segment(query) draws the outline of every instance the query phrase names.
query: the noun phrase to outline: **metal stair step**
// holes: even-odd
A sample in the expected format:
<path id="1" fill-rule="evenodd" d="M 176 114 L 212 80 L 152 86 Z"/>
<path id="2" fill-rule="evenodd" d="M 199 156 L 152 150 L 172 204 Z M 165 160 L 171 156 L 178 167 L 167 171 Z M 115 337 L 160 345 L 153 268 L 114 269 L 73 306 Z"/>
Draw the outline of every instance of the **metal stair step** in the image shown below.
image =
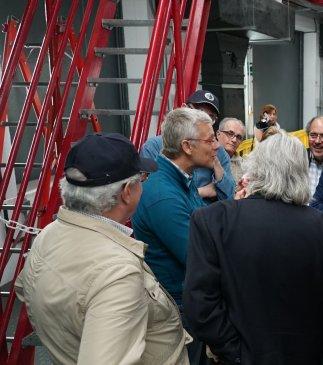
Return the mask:
<path id="1" fill-rule="evenodd" d="M 43 43 L 32 42 L 28 42 L 30 43 L 27 43 L 23 46 L 28 49 L 29 48 L 41 48 L 42 44 Z"/>
<path id="2" fill-rule="evenodd" d="M 103 48 L 97 47 L 93 50 L 95 50 L 95 54 L 100 57 L 105 57 L 105 55 L 144 55 L 148 53 L 149 48 L 121 48 L 105 47 Z M 170 54 L 171 52 L 171 48 L 166 46 L 165 50 L 165 54 Z"/>
<path id="3" fill-rule="evenodd" d="M 13 247 L 11 247 L 10 250 L 11 253 L 15 253 L 16 254 L 21 252 L 21 248 Z M 2 247 L 0 247 L 0 252 L 2 252 L 4 248 Z"/>
<path id="4" fill-rule="evenodd" d="M 16 88 L 23 87 L 29 87 L 31 83 L 29 82 L 21 82 L 17 81 L 12 83 L 12 86 Z M 47 87 L 49 84 L 49 82 L 39 82 L 37 85 L 37 86 L 42 87 Z M 78 82 L 72 82 L 71 86 L 78 86 Z M 61 84 L 59 85 L 63 86 L 67 83 L 63 81 L 59 83 Z"/>
<path id="5" fill-rule="evenodd" d="M 14 163 L 14 167 L 26 167 L 26 163 L 21 163 L 17 162 L 19 163 Z M 42 163 L 34 163 L 33 166 L 34 167 L 40 168 L 42 167 Z M 7 163 L 0 163 L 0 167 L 6 167 L 7 165 Z"/>
<path id="6" fill-rule="evenodd" d="M 91 86 L 92 83 L 95 87 L 98 84 L 141 84 L 142 80 L 142 78 L 90 78 L 89 77 L 88 82 Z M 158 83 L 165 83 L 166 79 L 164 78 L 159 78 L 158 81 Z M 175 83 L 175 80 L 173 80 L 172 83 Z"/>
<path id="7" fill-rule="evenodd" d="M 85 118 L 89 118 L 90 115 L 103 115 L 110 116 L 114 115 L 119 116 L 131 115 L 135 115 L 136 111 L 137 110 L 131 110 L 111 109 L 81 109 L 80 112 L 81 117 L 87 119 Z M 159 113 L 158 111 L 154 111 L 152 115 L 158 115 Z"/>
<path id="8" fill-rule="evenodd" d="M 6 210 L 12 210 L 16 207 L 15 206 L 14 204 L 3 204 L 1 207 L 1 209 Z M 21 211 L 27 211 L 31 209 L 32 207 L 29 205 L 22 205 L 21 207 Z"/>
<path id="9" fill-rule="evenodd" d="M 155 19 L 136 20 L 124 19 L 102 19 L 102 27 L 110 29 L 112 27 L 125 27 L 129 26 L 134 27 L 142 27 L 153 26 L 155 21 Z"/>
<path id="10" fill-rule="evenodd" d="M 0 121 L 0 126 L 5 127 L 17 127 L 19 123 L 18 121 L 10 121 L 8 122 L 4 121 Z M 33 121 L 34 122 L 29 122 L 25 124 L 25 125 L 29 127 L 33 127 L 37 126 L 37 122 Z M 64 122 L 68 122 L 69 118 L 70 117 L 63 117 L 62 120 Z"/>
<path id="11" fill-rule="evenodd" d="M 104 19 L 103 18 L 102 23 L 103 28 L 110 29 L 112 28 L 110 27 L 150 27 L 154 25 L 155 21 L 155 19 L 136 20 L 132 19 Z M 188 19 L 184 19 L 182 23 L 182 26 L 187 26 L 188 24 Z"/>

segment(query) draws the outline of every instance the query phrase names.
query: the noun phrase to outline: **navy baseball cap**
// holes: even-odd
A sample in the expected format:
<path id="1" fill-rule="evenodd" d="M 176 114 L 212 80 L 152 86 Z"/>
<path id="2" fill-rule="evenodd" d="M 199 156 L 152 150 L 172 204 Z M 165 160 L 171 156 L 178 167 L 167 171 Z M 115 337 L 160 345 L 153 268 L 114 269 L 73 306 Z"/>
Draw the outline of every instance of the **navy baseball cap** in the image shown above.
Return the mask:
<path id="1" fill-rule="evenodd" d="M 157 165 L 154 160 L 140 157 L 135 147 L 129 139 L 117 133 L 111 134 L 94 134 L 88 135 L 73 145 L 67 156 L 64 171 L 70 168 L 75 168 L 85 175 L 87 179 L 83 181 L 76 180 L 70 177 L 66 176 L 67 181 L 74 185 L 92 187 L 106 185 L 120 181 L 141 172 L 145 172 L 149 173 L 157 170 Z"/>
<path id="2" fill-rule="evenodd" d="M 191 95 L 187 98 L 186 103 L 199 104 L 208 104 L 212 106 L 215 110 L 218 115 L 220 114 L 219 109 L 219 101 L 217 97 L 213 94 L 211 92 L 204 90 L 197 90 Z"/>

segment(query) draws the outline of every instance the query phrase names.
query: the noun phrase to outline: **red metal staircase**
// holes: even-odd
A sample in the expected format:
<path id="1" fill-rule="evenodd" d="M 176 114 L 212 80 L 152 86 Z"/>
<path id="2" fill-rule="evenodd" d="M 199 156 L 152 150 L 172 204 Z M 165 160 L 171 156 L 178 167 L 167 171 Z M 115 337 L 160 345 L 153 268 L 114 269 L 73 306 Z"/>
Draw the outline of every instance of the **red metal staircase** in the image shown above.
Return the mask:
<path id="1" fill-rule="evenodd" d="M 3 157 L 5 129 L 15 125 L 10 120 L 8 100 L 11 96 L 14 79 L 20 69 L 27 93 L 13 137 L 8 160 L 1 160 L 0 202 L 2 209 L 2 218 L 7 222 L 5 238 L 0 249 L 0 281 L 8 268 L 8 264 L 14 255 L 18 257 L 11 280 L 6 291 L 0 292 L 0 364 L 33 364 L 33 347 L 22 348 L 22 339 L 32 331 L 23 305 L 14 336 L 8 336 L 8 325 L 11 320 L 16 298 L 13 289 L 14 280 L 23 267 L 25 256 L 32 242 L 34 228 L 42 228 L 52 221 L 60 203 L 59 192 L 59 181 L 62 176 L 65 159 L 72 143 L 86 134 L 89 124 L 96 133 L 102 130 L 97 116 L 104 114 L 113 115 L 113 111 L 97 110 L 94 105 L 96 85 L 107 82 L 114 83 L 138 82 L 139 80 L 115 78 L 109 80 L 100 78 L 103 57 L 115 54 L 139 54 L 147 51 L 142 49 L 116 49 L 108 48 L 110 34 L 115 27 L 153 26 L 150 44 L 140 90 L 131 138 L 138 149 L 147 138 L 152 115 L 157 113 L 153 109 L 158 84 L 163 83 L 163 95 L 158 120 L 158 129 L 166 112 L 172 83 L 176 82 L 176 92 L 174 106 L 181 106 L 187 95 L 196 90 L 211 0 L 191 0 L 187 6 L 186 0 L 159 0 L 154 23 L 148 20 L 131 20 L 115 19 L 118 0 L 88 0 L 80 18 L 81 5 L 79 0 L 64 1 L 68 4 L 68 13 L 62 21 L 62 0 L 45 0 L 45 10 L 46 27 L 34 70 L 29 67 L 24 49 L 36 11 L 39 6 L 39 0 L 30 0 L 20 21 L 10 17 L 5 27 L 6 35 L 2 77 L 0 88 L 0 153 Z M 6 203 L 10 181 L 18 166 L 17 157 L 27 127 L 34 129 L 15 203 L 10 206 Z M 35 166 L 39 171 L 35 195 L 31 202 L 26 201 L 26 194 Z M 47 56 L 49 59 L 49 81 L 43 98 L 39 93 L 40 81 Z M 67 69 L 63 59 L 67 50 L 73 54 Z M 160 73 L 164 62 L 167 66 L 167 76 L 161 81 Z M 89 41 L 85 41 L 87 31 L 92 23 L 92 29 Z M 35 162 L 38 153 L 43 156 L 41 165 Z M 37 121 L 32 123 L 32 107 Z M 72 87 L 76 82 L 77 86 L 73 94 Z M 188 19 L 184 19 L 184 14 L 188 14 Z M 67 106 L 72 99 L 72 107 Z M 186 39 L 182 44 L 183 33 Z M 124 115 L 133 114 L 122 111 Z"/>

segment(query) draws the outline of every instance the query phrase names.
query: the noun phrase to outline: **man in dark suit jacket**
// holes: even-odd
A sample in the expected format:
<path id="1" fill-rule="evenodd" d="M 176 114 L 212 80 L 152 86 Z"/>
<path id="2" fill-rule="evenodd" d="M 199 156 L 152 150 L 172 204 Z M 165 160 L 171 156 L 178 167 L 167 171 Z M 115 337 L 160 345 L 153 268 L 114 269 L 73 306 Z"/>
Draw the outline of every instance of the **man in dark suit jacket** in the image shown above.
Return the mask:
<path id="1" fill-rule="evenodd" d="M 184 308 L 190 325 L 198 338 L 208 344 L 212 352 L 217 355 L 221 364 L 264 365 L 321 365 L 323 357 L 323 214 L 305 205 L 310 197 L 306 153 L 299 140 L 280 132 L 260 144 L 247 161 L 245 171 L 249 180 L 246 200 L 219 202 L 195 212 L 192 217 L 184 296 Z"/>

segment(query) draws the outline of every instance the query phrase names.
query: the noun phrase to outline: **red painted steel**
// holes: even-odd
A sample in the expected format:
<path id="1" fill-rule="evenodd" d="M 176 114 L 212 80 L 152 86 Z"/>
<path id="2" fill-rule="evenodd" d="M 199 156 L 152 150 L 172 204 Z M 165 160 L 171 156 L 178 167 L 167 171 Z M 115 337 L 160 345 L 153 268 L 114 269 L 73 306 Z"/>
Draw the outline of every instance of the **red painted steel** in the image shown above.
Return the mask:
<path id="1" fill-rule="evenodd" d="M 21 348 L 21 342 L 25 336 L 32 332 L 32 328 L 29 321 L 25 305 L 23 305 L 20 312 L 19 319 L 16 330 L 13 343 L 12 344 L 9 356 L 6 365 L 34 365 L 34 347 L 28 347 L 24 349 Z"/>
<path id="2" fill-rule="evenodd" d="M 176 82 L 177 90 L 175 100 L 174 107 L 180 107 L 185 100 L 185 91 L 183 87 L 184 83 L 183 82 L 183 61 L 182 46 L 181 25 L 182 21 L 180 13 L 180 6 L 178 0 L 172 0 L 172 12 L 174 32 L 174 46 L 175 56 L 176 78 Z"/>
<path id="3" fill-rule="evenodd" d="M 4 31 L 6 34 L 4 45 L 4 51 L 2 63 L 2 69 L 4 70 L 7 66 L 10 54 L 13 47 L 16 32 L 15 30 L 17 25 L 16 22 L 11 19 L 8 19 L 4 27 Z M 0 161 L 3 161 L 2 157 L 3 155 L 3 151 L 5 136 L 5 124 L 8 120 L 8 108 L 7 103 L 4 108 L 0 110 L 0 123 L 1 121 L 0 130 Z"/>
<path id="4" fill-rule="evenodd" d="M 0 110 L 4 110 L 6 106 L 15 71 L 16 70 L 20 54 L 22 50 L 28 34 L 35 12 L 37 8 L 38 0 L 30 0 L 23 15 L 20 27 L 11 52 L 9 58 L 7 65 L 3 73 L 2 81 L 0 87 Z"/>
<path id="5" fill-rule="evenodd" d="M 102 59 L 98 58 L 93 50 L 97 47 L 106 47 L 110 36 L 110 31 L 103 29 L 101 23 L 102 18 L 109 19 L 114 18 L 116 10 L 116 4 L 114 1 L 100 0 L 88 49 L 80 79 L 78 88 L 75 96 L 70 118 L 64 138 L 61 152 L 57 166 L 49 201 L 48 207 L 44 215 L 44 222 L 48 223 L 52 221 L 53 214 L 55 214 L 60 203 L 59 190 L 59 181 L 63 173 L 64 163 L 72 142 L 81 138 L 85 133 L 88 121 L 80 117 L 79 110 L 83 108 L 87 109 L 91 107 L 95 90 L 94 88 L 88 85 L 87 80 L 89 77 L 94 78 L 99 76 L 102 63 Z"/>
<path id="6" fill-rule="evenodd" d="M 159 48 L 157 48 L 158 51 L 156 55 L 155 65 L 155 69 L 151 80 L 150 81 L 150 85 L 151 85 L 148 97 L 146 108 L 146 112 L 144 116 L 143 122 L 142 133 L 142 137 L 140 147 L 146 140 L 148 136 L 150 124 L 151 122 L 151 118 L 153 111 L 158 81 L 162 64 L 165 58 L 165 49 L 167 38 L 169 31 L 169 25 L 164 28 L 162 33 L 160 34 L 162 42 Z M 171 10 L 171 1 L 170 6 L 169 19 L 166 20 L 166 24 L 170 24 Z"/>
<path id="7" fill-rule="evenodd" d="M 198 43 L 199 39 L 199 35 L 200 29 L 202 25 L 203 19 L 202 20 L 203 15 L 204 7 L 205 0 L 192 0 L 192 3 L 190 12 L 189 23 L 187 31 L 187 35 L 184 50 L 184 58 L 185 62 L 184 75 L 184 82 L 185 92 L 187 96 L 194 92 L 196 87 L 192 91 L 192 86 L 190 81 L 194 70 L 197 71 L 194 67 L 197 49 L 199 49 L 199 45 Z"/>
<path id="8" fill-rule="evenodd" d="M 38 187 L 46 185 L 46 173 L 50 168 L 52 151 L 53 151 L 60 127 L 61 121 L 67 101 L 68 96 L 78 62 L 78 58 L 81 52 L 82 46 L 89 23 L 89 21 L 94 0 L 88 0 L 83 17 L 78 42 L 75 46 L 75 50 L 66 81 L 62 99 L 61 105 L 56 118 L 44 158 L 43 167 L 40 174 Z M 14 341 L 12 346 L 16 348 L 15 352 L 19 352 L 21 348 L 21 342 L 23 338 L 28 332 L 31 329 L 28 326 L 28 319 L 25 315 L 23 310 L 19 321 Z M 26 225 L 33 226 L 36 218 L 37 211 L 37 207 L 41 199 L 42 189 L 37 189 L 32 208 Z M 26 234 L 23 241 L 22 250 L 16 270 L 17 275 L 23 267 L 24 259 L 22 255 L 27 250 L 30 245 L 30 235 Z M 10 363 L 10 365 L 19 365 L 22 357 L 22 355 L 18 356 L 13 353 L 13 358 Z"/>
<path id="9" fill-rule="evenodd" d="M 19 65 L 23 78 L 25 82 L 30 83 L 32 78 L 32 72 L 28 64 L 27 57 L 24 51 L 22 51 L 19 58 Z M 32 103 L 36 116 L 39 117 L 41 111 L 41 107 L 42 103 L 37 91 L 36 90 L 34 97 L 32 101 Z"/>
<path id="10" fill-rule="evenodd" d="M 319 5 L 323 5 L 323 0 L 308 0 L 309 2 Z"/>
<path id="11" fill-rule="evenodd" d="M 157 128 L 156 135 L 159 135 L 161 131 L 160 128 L 161 128 L 161 124 L 163 120 L 166 113 L 167 106 L 170 92 L 175 64 L 175 56 L 174 49 L 172 49 L 172 52 L 166 75 L 166 81 L 164 87 L 164 88 L 160 110 L 158 117 Z M 183 0 L 181 3 L 180 12 L 180 22 L 182 23 L 183 19 L 187 1 Z M 184 100 L 185 102 L 185 97 Z"/>
<path id="12" fill-rule="evenodd" d="M 102 132 L 102 128 L 98 118 L 96 115 L 91 115 L 90 117 L 90 121 L 92 125 L 93 131 L 96 133 L 100 133 Z M 69 39 L 73 53 L 77 43 L 77 37 L 74 32 L 70 32 L 70 36 Z M 79 57 L 77 63 L 77 68 L 79 75 L 81 74 L 84 63 L 84 59 L 81 57 Z M 91 109 L 95 109 L 95 105 L 94 102 L 92 102 L 91 107 Z"/>
<path id="13" fill-rule="evenodd" d="M 4 46 L 4 52 L 3 57 L 2 70 L 6 68 L 8 61 L 14 42 L 16 34 L 15 27 L 17 24 L 8 18 L 7 22 L 3 28 L 3 29 L 6 34 Z M 5 135 L 6 131 L 5 128 L 5 124 L 8 120 L 8 104 L 0 113 L 1 117 L 0 118 L 1 122 L 0 131 L 0 146 L 1 162 L 3 162 L 3 158 Z M 0 353 L 0 363 L 4 362 L 8 355 L 8 350 L 6 345 Z M 0 300 L 0 318 L 3 314 L 3 304 Z"/>
<path id="14" fill-rule="evenodd" d="M 200 25 L 198 28 L 198 38 L 196 44 L 196 48 L 195 55 L 193 63 L 192 71 L 190 74 L 190 83 L 187 78 L 187 88 L 186 90 L 189 95 L 195 91 L 197 87 L 200 70 L 201 61 L 202 59 L 205 40 L 208 21 L 210 10 L 211 4 L 211 0 L 205 0 L 203 6 L 203 10 L 202 12 Z"/>
<path id="15" fill-rule="evenodd" d="M 61 0 L 57 0 L 52 16 L 49 23 L 37 61 L 31 84 L 21 115 L 16 133 L 12 145 L 12 147 L 6 168 L 3 177 L 0 194 L 0 202 L 2 205 L 11 175 L 14 163 L 27 119 L 29 114 L 32 102 L 44 61 L 50 40 L 55 30 L 56 20 L 61 4 Z M 29 179 L 35 156 L 37 152 L 40 138 L 42 134 L 43 127 L 50 100 L 52 96 L 56 80 L 53 75 L 48 88 L 42 108 L 40 117 L 36 129 L 29 153 L 26 166 L 24 170 L 22 181 L 20 185 L 13 212 L 11 218 L 13 221 L 17 221 L 21 212 L 21 206 L 23 202 Z M 1 319 L 0 336 L 0 350 L 6 346 L 6 329 L 8 325 L 15 298 L 15 293 L 11 290 L 4 313 Z M 0 260 L 0 278 L 2 276 L 9 258 L 11 245 L 15 230 L 9 227 L 4 241 L 2 254 Z M 76 6 L 72 4 L 73 11 L 76 12 Z M 62 46 L 61 51 L 61 58 L 64 51 Z M 77 0 L 74 0 L 73 4 L 77 4 Z M 18 266 L 14 277 L 16 278 Z M 66 34 L 66 43 L 67 41 L 67 32 Z M 22 260 L 21 254 L 19 260 Z"/>
<path id="16" fill-rule="evenodd" d="M 174 103 L 174 107 L 181 106 L 187 96 L 196 90 L 198 81 L 201 60 L 210 8 L 211 0 L 192 0 L 189 18 L 189 23 L 186 34 L 184 50 L 183 55 L 181 49 L 181 41 L 179 32 L 182 19 L 185 9 L 186 1 L 182 1 L 181 6 L 182 13 L 177 11 L 178 5 L 177 0 L 172 0 L 172 11 L 174 26 L 175 51 L 171 56 L 167 73 L 157 126 L 157 134 L 160 134 L 160 126 L 165 114 L 168 102 L 175 64 L 177 71 L 176 75 L 177 77 L 177 89 Z M 138 149 L 146 139 L 148 135 L 149 122 L 151 118 L 153 105 L 150 101 L 155 99 L 156 88 L 154 83 L 156 73 L 159 74 L 160 58 L 154 54 L 154 68 L 148 68 L 149 58 L 147 60 L 144 77 L 139 98 L 132 139 Z M 153 80 L 151 87 L 145 89 L 145 83 L 148 79 Z M 155 40 L 152 38 L 151 47 L 153 49 Z M 149 101 L 143 105 L 142 100 Z M 181 74 L 184 65 L 183 78 Z M 150 94 L 146 96 L 145 92 Z"/>
<path id="17" fill-rule="evenodd" d="M 152 112 L 148 112 L 149 107 L 149 103 L 155 98 L 155 93 L 157 85 L 157 79 L 159 75 L 160 68 L 156 71 L 159 64 L 158 60 L 159 56 L 164 54 L 167 31 L 169 29 L 171 10 L 171 1 L 167 0 L 161 0 L 158 5 L 155 23 L 152 34 L 150 46 L 147 58 L 142 82 L 139 95 L 133 129 L 132 132 L 131 139 L 138 149 L 146 139 L 149 131 L 147 122 L 151 116 Z"/>
<path id="18" fill-rule="evenodd" d="M 37 86 L 50 39 L 53 33 L 55 27 L 57 15 L 61 5 L 62 0 L 57 0 L 53 14 L 53 16 L 46 31 L 46 34 L 42 44 L 41 50 L 38 56 L 31 84 L 23 108 L 16 133 L 13 140 L 9 158 L 3 176 L 0 186 L 0 205 L 3 204 L 13 169 L 14 164 L 20 145 L 23 135 L 24 130 L 29 114 L 31 108 L 32 102 Z M 2 277 L 9 254 L 11 240 L 9 240 L 9 234 L 8 234 L 5 242 L 3 251 L 0 260 L 0 277 Z M 18 195 L 18 198 L 22 201 L 24 197 Z M 15 210 L 19 207 L 16 201 L 16 206 Z M 1 341 L 1 330 L 0 332 L 0 345 Z M 19 213 L 17 217 L 11 219 L 18 219 Z"/>
<path id="19" fill-rule="evenodd" d="M 46 32 L 33 75 L 26 76 L 31 82 L 22 111 L 19 124 L 12 145 L 10 156 L 0 186 L 0 205 L 3 203 L 28 116 L 32 105 L 37 109 L 37 86 L 45 56 L 49 52 L 51 77 L 45 98 L 38 115 L 38 122 L 29 152 L 15 207 L 12 214 L 12 220 L 18 220 L 33 165 L 42 135 L 45 130 L 45 148 L 44 160 L 31 210 L 25 222 L 27 226 L 34 226 L 38 217 L 38 226 L 42 227 L 51 222 L 60 202 L 58 185 L 63 172 L 64 163 L 72 142 L 84 136 L 89 121 L 81 118 L 79 110 L 93 108 L 94 87 L 87 84 L 87 79 L 99 77 L 102 64 L 102 60 L 95 55 L 94 48 L 107 47 L 111 30 L 104 30 L 101 24 L 102 18 L 114 18 L 116 11 L 116 0 L 99 0 L 86 57 L 83 61 L 81 54 L 94 0 L 87 1 L 79 35 L 75 36 L 71 26 L 79 1 L 75 0 L 70 1 L 71 5 L 65 24 L 60 24 L 57 29 L 57 16 L 62 0 L 46 0 L 47 22 Z M 175 105 L 180 107 L 188 92 L 197 82 L 210 1 L 192 0 L 189 25 L 183 53 L 181 35 L 181 25 L 186 5 L 186 0 L 160 0 L 157 13 L 139 97 L 132 138 L 138 148 L 147 137 L 160 72 L 164 56 L 171 18 L 174 25 L 173 32 L 174 38 L 173 49 L 167 74 L 161 116 L 165 112 L 175 66 L 177 91 Z M 22 338 L 31 330 L 25 308 L 22 309 L 11 352 L 7 361 L 6 331 L 16 294 L 11 290 L 4 313 L 0 316 L 0 363 L 14 365 L 31 365 L 33 354 L 32 349 L 22 350 L 21 345 Z M 26 38 L 30 22 L 37 6 L 37 0 L 30 0 L 24 15 L 25 23 L 20 26 L 15 42 L 20 51 Z M 19 58 L 14 50 L 9 56 L 9 64 L 4 73 L 5 93 L 0 95 L 0 104 L 6 105 L 9 90 Z M 62 119 L 68 98 L 71 85 L 76 70 L 81 74 L 66 131 L 63 136 Z M 60 84 L 62 60 L 67 41 L 71 44 L 73 55 L 64 89 L 61 95 Z M 14 229 L 9 228 L 0 260 L 0 279 L 3 273 L 10 254 L 10 249 L 13 239 Z M 31 235 L 26 233 L 23 237 L 22 247 L 14 275 L 14 280 L 24 265 L 24 254 L 29 248 L 31 241 Z M 95 132 L 101 130 L 96 116 L 89 116 Z M 52 186 L 49 185 L 50 172 L 54 165 L 55 174 Z M 46 188 L 46 198 L 41 196 Z M 49 122 L 48 127 L 44 130 L 45 122 Z"/>

